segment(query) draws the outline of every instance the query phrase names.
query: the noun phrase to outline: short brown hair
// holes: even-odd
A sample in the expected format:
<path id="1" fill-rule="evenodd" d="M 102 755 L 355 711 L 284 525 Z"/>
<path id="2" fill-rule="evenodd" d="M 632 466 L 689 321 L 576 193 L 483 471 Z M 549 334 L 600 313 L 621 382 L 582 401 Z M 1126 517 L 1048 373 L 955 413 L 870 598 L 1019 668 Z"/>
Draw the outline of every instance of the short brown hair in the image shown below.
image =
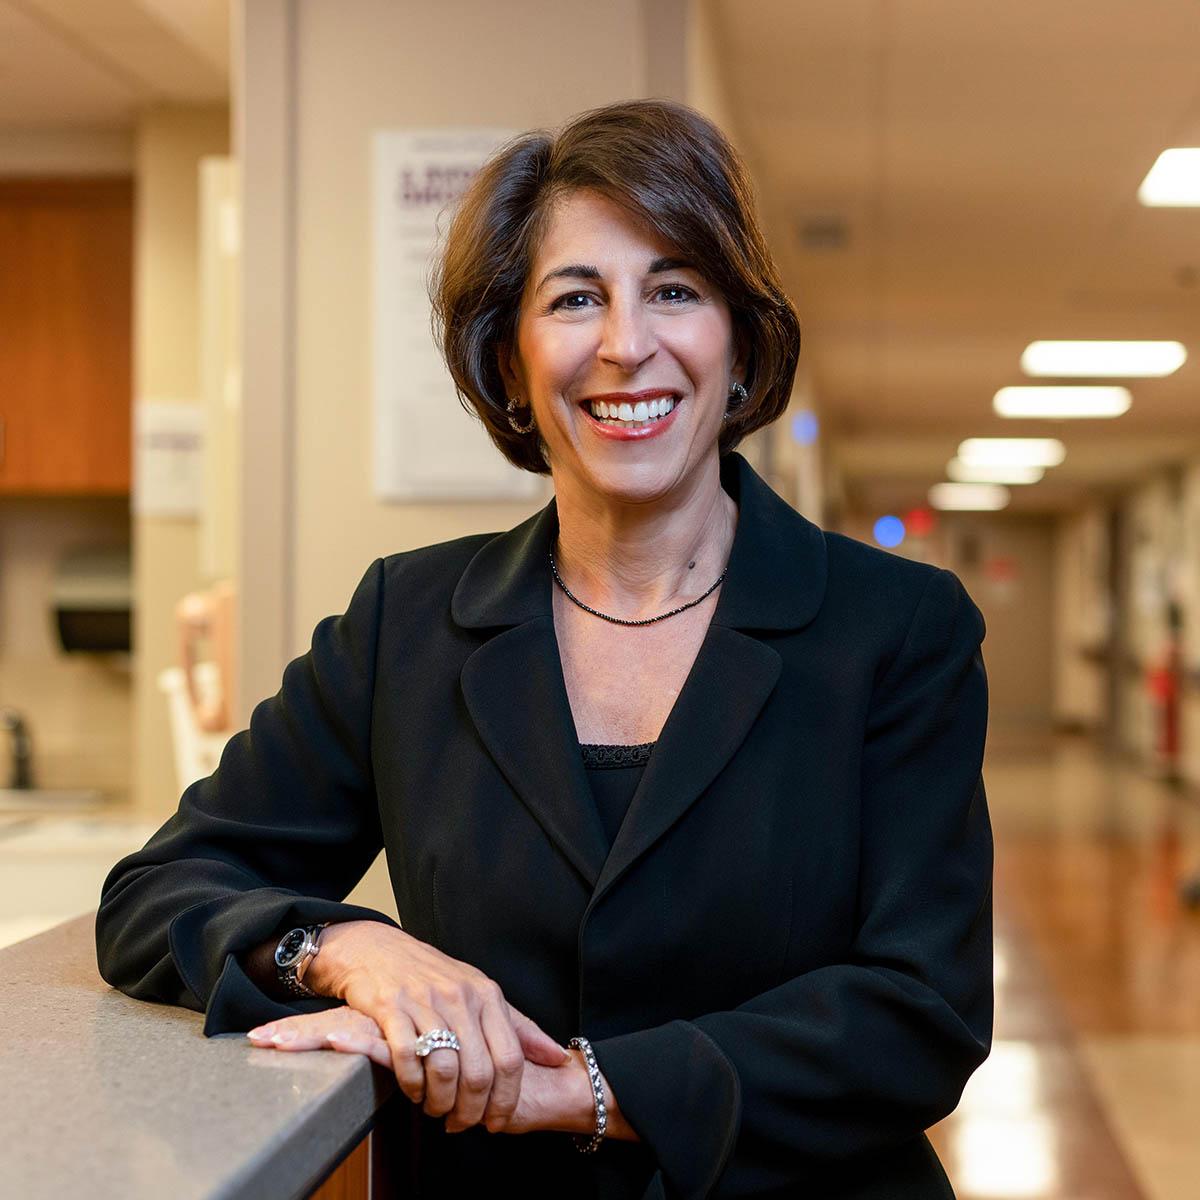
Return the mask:
<path id="1" fill-rule="evenodd" d="M 610 104 L 579 113 L 556 134 L 540 129 L 521 134 L 498 149 L 474 176 L 455 211 L 431 279 L 434 329 L 463 406 L 477 413 L 496 446 L 516 466 L 539 474 L 550 472 L 539 437 L 515 432 L 509 423 L 498 352 L 514 344 L 521 301 L 535 249 L 555 200 L 576 188 L 594 189 L 646 221 L 671 244 L 684 248 L 702 274 L 721 291 L 748 350 L 745 403 L 723 423 L 718 452 L 725 454 L 750 433 L 776 420 L 787 407 L 799 356 L 801 323 L 784 290 L 757 220 L 752 182 L 741 157 L 714 123 L 687 105 L 662 99 L 638 99 Z"/>

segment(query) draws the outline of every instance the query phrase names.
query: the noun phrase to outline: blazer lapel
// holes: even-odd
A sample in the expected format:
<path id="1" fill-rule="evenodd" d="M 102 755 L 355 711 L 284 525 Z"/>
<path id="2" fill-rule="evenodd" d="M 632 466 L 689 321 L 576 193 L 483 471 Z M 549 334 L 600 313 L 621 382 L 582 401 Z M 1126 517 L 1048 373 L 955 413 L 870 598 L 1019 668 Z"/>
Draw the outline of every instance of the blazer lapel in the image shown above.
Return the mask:
<path id="1" fill-rule="evenodd" d="M 782 658 L 772 647 L 735 630 L 711 624 L 691 670 L 659 736 L 593 893 L 592 905 L 693 805 L 735 754 L 777 682 L 782 668 Z"/>
<path id="2" fill-rule="evenodd" d="M 472 653 L 462 668 L 460 680 L 467 708 L 486 747 L 508 781 L 561 852 L 594 890 L 607 853 L 607 842 L 582 761 L 551 618 L 538 617 L 497 634 Z"/>
<path id="3" fill-rule="evenodd" d="M 771 644 L 741 630 L 780 631 L 797 629 L 814 618 L 826 590 L 825 534 L 774 493 L 741 455 L 733 451 L 721 460 L 721 482 L 740 507 L 726 579 L 699 653 L 661 733 L 610 854 L 579 751 L 554 628 L 548 552 L 558 531 L 556 500 L 514 528 L 492 538 L 477 551 L 460 578 L 451 601 L 451 617 L 462 627 L 492 632 L 464 664 L 460 680 L 467 709 L 490 755 L 546 832 L 592 889 L 592 905 L 696 802 L 738 750 L 778 680 L 783 661 Z"/>

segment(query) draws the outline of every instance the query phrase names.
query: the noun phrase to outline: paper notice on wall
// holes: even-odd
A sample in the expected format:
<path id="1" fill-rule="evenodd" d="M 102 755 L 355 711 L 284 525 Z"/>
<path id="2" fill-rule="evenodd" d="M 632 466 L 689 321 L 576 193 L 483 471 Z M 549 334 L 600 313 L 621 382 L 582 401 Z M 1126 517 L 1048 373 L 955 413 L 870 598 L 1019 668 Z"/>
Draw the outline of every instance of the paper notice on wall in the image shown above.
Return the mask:
<path id="1" fill-rule="evenodd" d="M 196 403 L 156 401 L 139 401 L 134 407 L 134 469 L 132 510 L 142 516 L 198 516 L 203 502 L 203 456 L 205 417 L 203 406 Z"/>
<path id="2" fill-rule="evenodd" d="M 497 146 L 511 136 L 510 129 L 379 130 L 373 134 L 372 190 L 373 202 L 373 287 L 374 491 L 386 501 L 520 499 L 539 496 L 545 484 L 539 477 L 512 467 L 491 442 L 478 419 L 463 408 L 433 337 L 428 286 L 433 259 L 457 201 L 473 175 Z"/>

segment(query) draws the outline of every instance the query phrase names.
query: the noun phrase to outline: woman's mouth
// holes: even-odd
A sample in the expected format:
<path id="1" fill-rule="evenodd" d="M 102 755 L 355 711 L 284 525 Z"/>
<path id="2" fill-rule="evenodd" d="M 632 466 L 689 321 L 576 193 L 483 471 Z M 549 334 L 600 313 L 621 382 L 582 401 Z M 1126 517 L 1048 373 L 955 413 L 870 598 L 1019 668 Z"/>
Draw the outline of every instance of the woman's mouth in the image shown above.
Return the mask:
<path id="1" fill-rule="evenodd" d="M 590 419 L 589 424 L 598 432 L 610 437 L 639 439 L 662 432 L 671 424 L 672 415 L 681 402 L 681 398 L 674 394 L 666 394 L 649 399 L 607 400 L 587 400 L 580 405 Z"/>

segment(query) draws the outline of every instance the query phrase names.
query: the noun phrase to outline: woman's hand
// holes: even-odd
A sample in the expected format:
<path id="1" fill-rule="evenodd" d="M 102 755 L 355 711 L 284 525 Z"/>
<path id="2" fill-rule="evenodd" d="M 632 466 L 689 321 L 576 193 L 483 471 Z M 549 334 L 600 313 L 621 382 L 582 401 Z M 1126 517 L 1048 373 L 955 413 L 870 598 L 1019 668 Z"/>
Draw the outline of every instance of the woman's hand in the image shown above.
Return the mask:
<path id="1" fill-rule="evenodd" d="M 430 1116 L 446 1116 L 449 1131 L 484 1123 L 492 1130 L 504 1129 L 518 1107 L 527 1062 L 554 1069 L 571 1061 L 570 1053 L 506 1000 L 499 986 L 484 973 L 383 922 L 353 921 L 328 925 L 321 933 L 319 953 L 312 959 L 302 979 L 319 994 L 343 999 L 353 1014 L 338 1010 L 289 1018 L 269 1024 L 273 1032 L 297 1034 L 289 1043 L 263 1043 L 302 1050 L 337 1044 L 324 1041 L 327 1033 L 344 1029 L 368 1040 L 370 1057 L 393 1069 L 402 1092 Z M 415 1037 L 436 1027 L 453 1029 L 462 1049 L 434 1049 L 424 1060 L 415 1055 Z M 378 1041 L 386 1044 L 389 1062 L 383 1063 Z M 374 1030 L 360 1022 L 364 1016 L 374 1024 Z"/>
<path id="2" fill-rule="evenodd" d="M 540 1130 L 557 1130 L 585 1134 L 594 1130 L 594 1105 L 585 1062 L 579 1051 L 571 1051 L 568 1061 L 554 1067 L 528 1061 L 522 1073 L 517 1104 L 508 1119 L 486 1113 L 483 1122 L 490 1132 L 525 1133 Z M 365 1055 L 381 1066 L 392 1070 L 392 1050 L 375 1020 L 347 1005 L 318 1013 L 301 1014 L 272 1022 L 249 1034 L 258 1045 L 291 1051 L 325 1049 Z M 445 1126 L 448 1132 L 458 1132 L 470 1125 L 448 1116 Z"/>

